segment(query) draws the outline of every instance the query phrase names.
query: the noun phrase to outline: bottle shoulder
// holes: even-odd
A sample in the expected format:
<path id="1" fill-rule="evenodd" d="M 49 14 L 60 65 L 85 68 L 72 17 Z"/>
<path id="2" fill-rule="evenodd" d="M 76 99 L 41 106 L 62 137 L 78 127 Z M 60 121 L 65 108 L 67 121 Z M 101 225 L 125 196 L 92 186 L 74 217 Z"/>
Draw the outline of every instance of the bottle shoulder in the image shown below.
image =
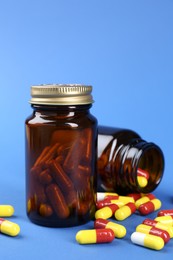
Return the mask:
<path id="1" fill-rule="evenodd" d="M 140 135 L 134 131 L 129 129 L 123 128 L 103 126 L 98 126 L 98 132 L 100 136 L 111 136 L 113 140 L 114 139 L 120 138 L 124 139 L 139 138 L 140 138 Z"/>
<path id="2" fill-rule="evenodd" d="M 50 125 L 54 126 L 63 125 L 71 125 L 78 127 L 79 125 L 87 127 L 88 126 L 93 125 L 97 125 L 97 119 L 90 113 L 76 113 L 72 112 L 66 113 L 60 113 L 52 112 L 47 113 L 33 112 L 33 114 L 32 114 L 26 118 L 25 123 L 26 125 L 35 126 L 39 126 Z"/>

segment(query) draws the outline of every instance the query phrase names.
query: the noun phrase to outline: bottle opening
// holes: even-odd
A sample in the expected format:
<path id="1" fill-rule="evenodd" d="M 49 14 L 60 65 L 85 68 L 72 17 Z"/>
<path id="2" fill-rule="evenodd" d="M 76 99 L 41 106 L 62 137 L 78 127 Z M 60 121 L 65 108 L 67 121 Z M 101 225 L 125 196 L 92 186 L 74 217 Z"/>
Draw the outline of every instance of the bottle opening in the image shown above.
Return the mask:
<path id="1" fill-rule="evenodd" d="M 136 180 L 138 188 L 139 188 L 139 192 L 146 193 L 148 193 L 152 191 L 157 187 L 161 180 L 163 175 L 164 165 L 164 160 L 162 152 L 158 146 L 149 144 L 146 149 L 144 149 L 139 158 L 137 161 L 138 161 L 136 173 Z"/>

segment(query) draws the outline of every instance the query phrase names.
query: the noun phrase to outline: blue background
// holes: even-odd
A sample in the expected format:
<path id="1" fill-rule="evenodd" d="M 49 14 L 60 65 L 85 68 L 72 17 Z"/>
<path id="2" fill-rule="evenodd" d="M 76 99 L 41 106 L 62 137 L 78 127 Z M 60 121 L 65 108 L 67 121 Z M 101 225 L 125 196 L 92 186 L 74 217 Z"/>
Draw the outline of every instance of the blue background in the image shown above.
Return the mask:
<path id="1" fill-rule="evenodd" d="M 127 236 L 123 239 L 117 239 L 110 244 L 80 246 L 75 242 L 75 235 L 78 230 L 93 227 L 92 222 L 80 227 L 61 229 L 40 227 L 30 223 L 25 214 L 25 164 L 24 141 L 24 120 L 32 111 L 28 102 L 30 98 L 30 86 L 34 84 L 51 83 L 80 83 L 93 85 L 93 94 L 95 102 L 92 108 L 92 113 L 98 118 L 99 124 L 129 128 L 139 133 L 145 140 L 157 143 L 163 150 L 165 157 L 165 171 L 163 180 L 154 193 L 163 203 L 162 208 L 173 208 L 173 180 L 172 176 L 173 142 L 172 106 L 173 68 L 173 0 L 85 0 L 17 0 L 0 0 L 0 88 L 1 96 L 0 109 L 1 113 L 0 142 L 1 183 L 0 194 L 0 204 L 12 204 L 15 208 L 15 215 L 10 219 L 21 226 L 21 234 L 15 238 L 0 235 L 0 256 L 4 259 L 56 259 L 93 259 L 97 258 L 101 260 L 107 258 L 125 259 L 129 256 L 135 259 L 141 258 L 160 259 L 172 257 L 173 249 L 173 243 L 172 239 L 160 252 L 154 251 L 133 245 L 130 240 L 130 235 L 135 229 L 136 225 L 142 221 L 143 217 L 135 215 L 123 222 L 127 229 Z M 149 217 L 154 218 L 157 213 L 153 213 Z"/>

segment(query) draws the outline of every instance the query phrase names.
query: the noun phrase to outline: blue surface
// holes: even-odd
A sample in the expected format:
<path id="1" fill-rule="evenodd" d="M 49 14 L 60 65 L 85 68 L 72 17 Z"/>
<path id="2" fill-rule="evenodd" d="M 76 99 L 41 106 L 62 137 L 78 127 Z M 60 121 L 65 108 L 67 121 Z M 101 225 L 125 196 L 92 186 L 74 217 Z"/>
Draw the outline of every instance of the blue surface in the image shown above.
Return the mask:
<path id="1" fill-rule="evenodd" d="M 78 230 L 93 227 L 92 221 L 84 226 L 64 229 L 39 227 L 29 222 L 25 213 L 25 183 L 24 138 L 24 120 L 32 112 L 28 101 L 30 97 L 30 86 L 34 84 L 49 83 L 80 83 L 93 85 L 93 94 L 95 101 L 91 112 L 97 117 L 100 124 L 129 128 L 139 133 L 145 140 L 157 143 L 163 150 L 166 163 L 164 177 L 161 183 L 154 193 L 163 203 L 162 208 L 173 208 L 173 180 L 172 176 L 173 144 L 172 104 L 173 94 L 173 1 L 126 0 L 122 1 L 112 0 L 107 1 L 93 0 L 84 1 L 80 0 L 46 0 L 14 1 L 7 0 L 0 2 L 0 83 L 1 101 L 0 105 L 1 115 L 0 139 L 1 185 L 0 192 L 1 204 L 12 204 L 15 208 L 15 216 L 10 219 L 21 226 L 21 234 L 15 238 L 0 235 L 0 255 L 2 259 L 77 259 L 125 259 L 129 256 L 133 259 L 167 259 L 173 255 L 173 239 L 166 245 L 163 250 L 158 252 L 133 245 L 129 239 L 137 224 L 141 223 L 144 218 L 138 215 L 134 215 L 122 223 L 127 227 L 127 236 L 123 239 L 116 239 L 110 244 L 80 246 L 75 242 L 75 235 Z M 154 218 L 157 213 L 153 213 L 149 217 Z"/>

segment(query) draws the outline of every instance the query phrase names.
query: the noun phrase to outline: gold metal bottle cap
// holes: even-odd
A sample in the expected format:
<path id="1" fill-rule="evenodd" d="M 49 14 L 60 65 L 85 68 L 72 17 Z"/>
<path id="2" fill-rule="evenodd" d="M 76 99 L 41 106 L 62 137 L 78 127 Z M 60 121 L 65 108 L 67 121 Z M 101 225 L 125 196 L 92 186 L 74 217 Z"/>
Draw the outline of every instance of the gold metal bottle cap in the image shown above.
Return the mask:
<path id="1" fill-rule="evenodd" d="M 76 84 L 48 84 L 44 85 L 35 85 L 31 87 L 31 97 L 32 97 L 30 101 L 31 104 L 50 105 L 80 105 L 89 104 L 93 103 L 93 98 L 91 94 L 92 90 L 92 86 Z"/>

